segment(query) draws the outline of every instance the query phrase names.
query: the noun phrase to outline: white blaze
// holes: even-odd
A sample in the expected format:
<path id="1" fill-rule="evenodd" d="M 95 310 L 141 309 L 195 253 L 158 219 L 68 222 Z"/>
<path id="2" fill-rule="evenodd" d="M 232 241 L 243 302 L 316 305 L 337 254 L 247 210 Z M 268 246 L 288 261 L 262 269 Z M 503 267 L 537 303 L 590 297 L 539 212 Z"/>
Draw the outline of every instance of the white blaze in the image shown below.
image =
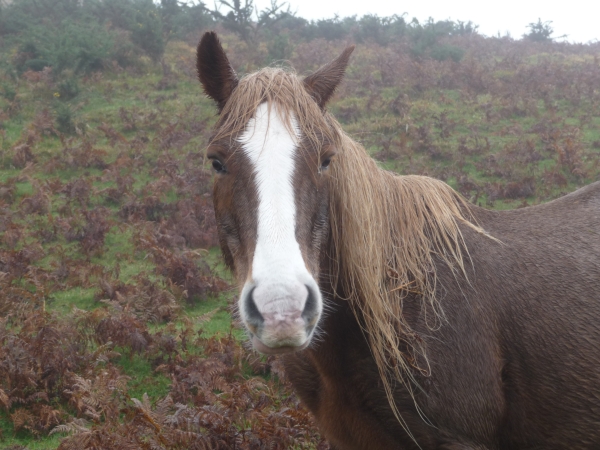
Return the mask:
<path id="1" fill-rule="evenodd" d="M 300 134 L 295 118 L 291 118 L 292 130 L 288 129 L 276 106 L 263 103 L 256 110 L 255 117 L 248 122 L 246 129 L 239 139 L 243 151 L 251 162 L 258 193 L 257 238 L 252 267 L 252 280 L 246 283 L 244 291 L 255 287 L 253 298 L 261 314 L 273 315 L 283 317 L 293 311 L 302 311 L 308 294 L 306 284 L 318 290 L 314 280 L 307 270 L 295 234 L 296 210 L 293 181 L 295 160 Z M 243 317 L 245 308 L 241 307 Z"/>

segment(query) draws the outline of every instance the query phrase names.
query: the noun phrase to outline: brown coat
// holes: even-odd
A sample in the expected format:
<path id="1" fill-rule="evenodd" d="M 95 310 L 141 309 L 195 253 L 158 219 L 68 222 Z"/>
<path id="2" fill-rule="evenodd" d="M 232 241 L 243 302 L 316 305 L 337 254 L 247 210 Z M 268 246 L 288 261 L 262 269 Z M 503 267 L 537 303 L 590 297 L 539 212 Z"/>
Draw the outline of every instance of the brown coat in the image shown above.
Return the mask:
<path id="1" fill-rule="evenodd" d="M 498 212 L 472 207 L 472 211 L 481 227 L 503 243 L 498 243 L 465 226 L 462 230 L 470 256 L 467 268 L 469 283 L 452 275 L 444 265 L 438 265 L 437 295 L 448 319 L 439 329 L 432 331 L 423 322 L 420 301 L 405 301 L 404 313 L 410 325 L 424 339 L 431 370 L 429 377 L 415 373 L 422 388 L 415 398 L 425 417 L 419 417 L 412 400 L 400 385 L 394 393 L 398 409 L 422 449 L 533 449 L 600 448 L 600 186 L 598 182 L 544 205 L 509 211 Z M 295 389 L 316 417 L 325 435 L 337 450 L 418 448 L 404 431 L 394 416 L 385 395 L 367 342 L 346 302 L 339 302 L 322 323 L 326 338 L 312 348 L 286 357 L 286 367 Z"/>

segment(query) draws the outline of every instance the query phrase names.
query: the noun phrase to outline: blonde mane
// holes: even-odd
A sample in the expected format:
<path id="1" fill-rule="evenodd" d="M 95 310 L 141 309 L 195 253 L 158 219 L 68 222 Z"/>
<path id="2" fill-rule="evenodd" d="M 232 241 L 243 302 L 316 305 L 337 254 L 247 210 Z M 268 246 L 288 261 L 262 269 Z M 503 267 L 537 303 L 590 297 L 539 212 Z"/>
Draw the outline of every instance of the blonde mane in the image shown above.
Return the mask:
<path id="1" fill-rule="evenodd" d="M 410 434 L 395 405 L 393 398 L 393 386 L 397 380 L 404 384 L 413 398 L 417 384 L 413 374 L 416 370 L 427 376 L 430 372 L 424 343 L 408 324 L 403 314 L 403 302 L 411 293 L 421 300 L 427 326 L 432 329 L 439 327 L 444 319 L 444 313 L 436 293 L 436 259 L 444 263 L 458 276 L 466 277 L 465 266 L 466 247 L 459 227 L 461 223 L 481 233 L 486 233 L 474 223 L 466 201 L 448 185 L 438 180 L 422 176 L 402 176 L 380 169 L 363 147 L 339 130 L 342 136 L 339 153 L 331 167 L 332 183 L 330 193 L 331 252 L 329 269 L 333 284 L 347 300 L 364 331 L 384 385 L 388 399 L 397 418 Z"/>
<path id="2" fill-rule="evenodd" d="M 465 200 L 444 182 L 421 176 L 402 176 L 380 169 L 363 147 L 346 135 L 337 121 L 329 114 L 322 111 L 293 72 L 277 68 L 267 68 L 242 78 L 222 112 L 215 139 L 233 136 L 242 131 L 260 104 L 266 101 L 278 108 L 285 118 L 293 113 L 303 134 L 320 150 L 324 141 L 337 147 L 338 152 L 330 167 L 330 211 L 331 237 L 328 269 L 336 295 L 348 301 L 367 339 L 384 385 L 387 396 L 394 413 L 406 431 L 410 433 L 393 400 L 393 387 L 396 382 L 402 382 L 413 396 L 417 385 L 414 376 L 415 370 L 427 375 L 430 371 L 423 342 L 410 327 L 403 315 L 403 302 L 410 294 L 417 294 L 424 306 L 423 311 L 431 312 L 425 320 L 431 329 L 438 327 L 444 319 L 444 313 L 436 294 L 436 260 L 440 260 L 458 275 L 465 275 L 465 247 L 459 223 L 484 233 L 473 221 Z"/>
<path id="3" fill-rule="evenodd" d="M 244 130 L 248 122 L 253 116 L 259 105 L 265 102 L 277 108 L 285 121 L 291 128 L 290 113 L 294 113 L 297 122 L 303 136 L 318 148 L 322 145 L 324 139 L 334 145 L 340 136 L 330 123 L 332 119 L 330 115 L 324 114 L 311 96 L 307 92 L 298 76 L 291 69 L 275 68 L 269 67 L 248 75 L 242 78 L 221 112 L 220 118 L 216 125 L 218 131 L 213 140 L 231 138 Z"/>

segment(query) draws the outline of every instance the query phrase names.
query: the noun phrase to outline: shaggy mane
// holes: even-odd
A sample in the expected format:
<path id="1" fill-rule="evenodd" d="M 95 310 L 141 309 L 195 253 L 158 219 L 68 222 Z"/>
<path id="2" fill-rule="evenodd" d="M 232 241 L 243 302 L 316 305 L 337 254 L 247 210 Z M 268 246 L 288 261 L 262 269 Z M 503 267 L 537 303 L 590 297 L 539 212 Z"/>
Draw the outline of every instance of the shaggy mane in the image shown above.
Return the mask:
<path id="1" fill-rule="evenodd" d="M 254 73 L 244 76 L 239 82 L 223 109 L 216 125 L 218 131 L 213 140 L 233 137 L 244 130 L 248 122 L 254 115 L 258 106 L 265 102 L 277 108 L 282 118 L 292 133 L 290 112 L 294 114 L 297 123 L 303 136 L 308 139 L 317 148 L 321 148 L 324 139 L 331 144 L 338 144 L 341 136 L 332 124 L 335 120 L 328 113 L 324 114 L 315 101 L 305 88 L 303 83 L 292 69 L 275 68 L 269 67 Z"/>
<path id="2" fill-rule="evenodd" d="M 332 284 L 348 300 L 357 319 L 362 325 L 385 388 L 388 399 L 396 417 L 410 435 L 408 428 L 398 412 L 393 399 L 393 387 L 396 381 L 402 382 L 413 396 L 418 385 L 412 374 L 416 370 L 427 376 L 430 372 L 424 343 L 409 326 L 402 313 L 403 299 L 414 293 L 423 302 L 425 318 L 428 327 L 432 329 L 439 327 L 444 319 L 444 313 L 436 294 L 436 266 L 434 258 L 443 262 L 457 275 L 466 279 L 465 258 L 469 256 L 458 224 L 463 224 L 479 232 L 487 235 L 474 221 L 465 199 L 444 182 L 429 177 L 412 175 L 404 176 L 380 169 L 363 147 L 338 129 L 341 136 L 341 146 L 335 160 L 331 165 L 330 212 L 331 235 L 329 272 L 332 277 Z M 410 348 L 408 354 L 402 352 L 402 348 Z"/>
<path id="3" fill-rule="evenodd" d="M 261 103 L 266 102 L 276 107 L 290 126 L 292 112 L 305 137 L 320 151 L 324 141 L 337 147 L 338 152 L 329 169 L 331 179 L 329 267 L 324 267 L 328 272 L 337 295 L 347 301 L 364 330 L 394 413 L 406 431 L 410 433 L 393 400 L 393 385 L 399 381 L 405 385 L 413 397 L 417 385 L 413 375 L 415 369 L 426 375 L 430 372 L 424 345 L 405 320 L 402 313 L 403 301 L 409 294 L 417 294 L 425 306 L 422 311 L 433 311 L 426 319 L 429 328 L 439 327 L 444 319 L 443 309 L 435 295 L 436 285 L 435 258 L 448 265 L 456 274 L 465 276 L 465 246 L 459 224 L 463 224 L 485 234 L 468 214 L 469 209 L 465 199 L 444 182 L 423 176 L 402 176 L 380 169 L 362 146 L 346 135 L 337 121 L 328 113 L 322 111 L 294 72 L 277 68 L 266 68 L 242 78 L 222 111 L 214 139 L 231 138 L 242 131 Z M 410 350 L 407 355 L 401 351 L 407 346 Z"/>

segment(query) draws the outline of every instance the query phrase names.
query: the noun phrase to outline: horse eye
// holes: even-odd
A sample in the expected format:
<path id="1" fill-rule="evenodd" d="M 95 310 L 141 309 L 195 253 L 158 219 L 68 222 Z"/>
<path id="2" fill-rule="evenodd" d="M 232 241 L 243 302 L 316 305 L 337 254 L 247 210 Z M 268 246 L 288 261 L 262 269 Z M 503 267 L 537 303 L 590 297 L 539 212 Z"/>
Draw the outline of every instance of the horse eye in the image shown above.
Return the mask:
<path id="1" fill-rule="evenodd" d="M 324 160 L 321 165 L 321 169 L 323 170 L 328 168 L 331 162 L 331 158 L 328 158 Z"/>
<path id="2" fill-rule="evenodd" d="M 212 162 L 212 166 L 217 173 L 223 173 L 226 171 L 225 167 L 219 160 L 215 159 L 213 159 Z"/>

